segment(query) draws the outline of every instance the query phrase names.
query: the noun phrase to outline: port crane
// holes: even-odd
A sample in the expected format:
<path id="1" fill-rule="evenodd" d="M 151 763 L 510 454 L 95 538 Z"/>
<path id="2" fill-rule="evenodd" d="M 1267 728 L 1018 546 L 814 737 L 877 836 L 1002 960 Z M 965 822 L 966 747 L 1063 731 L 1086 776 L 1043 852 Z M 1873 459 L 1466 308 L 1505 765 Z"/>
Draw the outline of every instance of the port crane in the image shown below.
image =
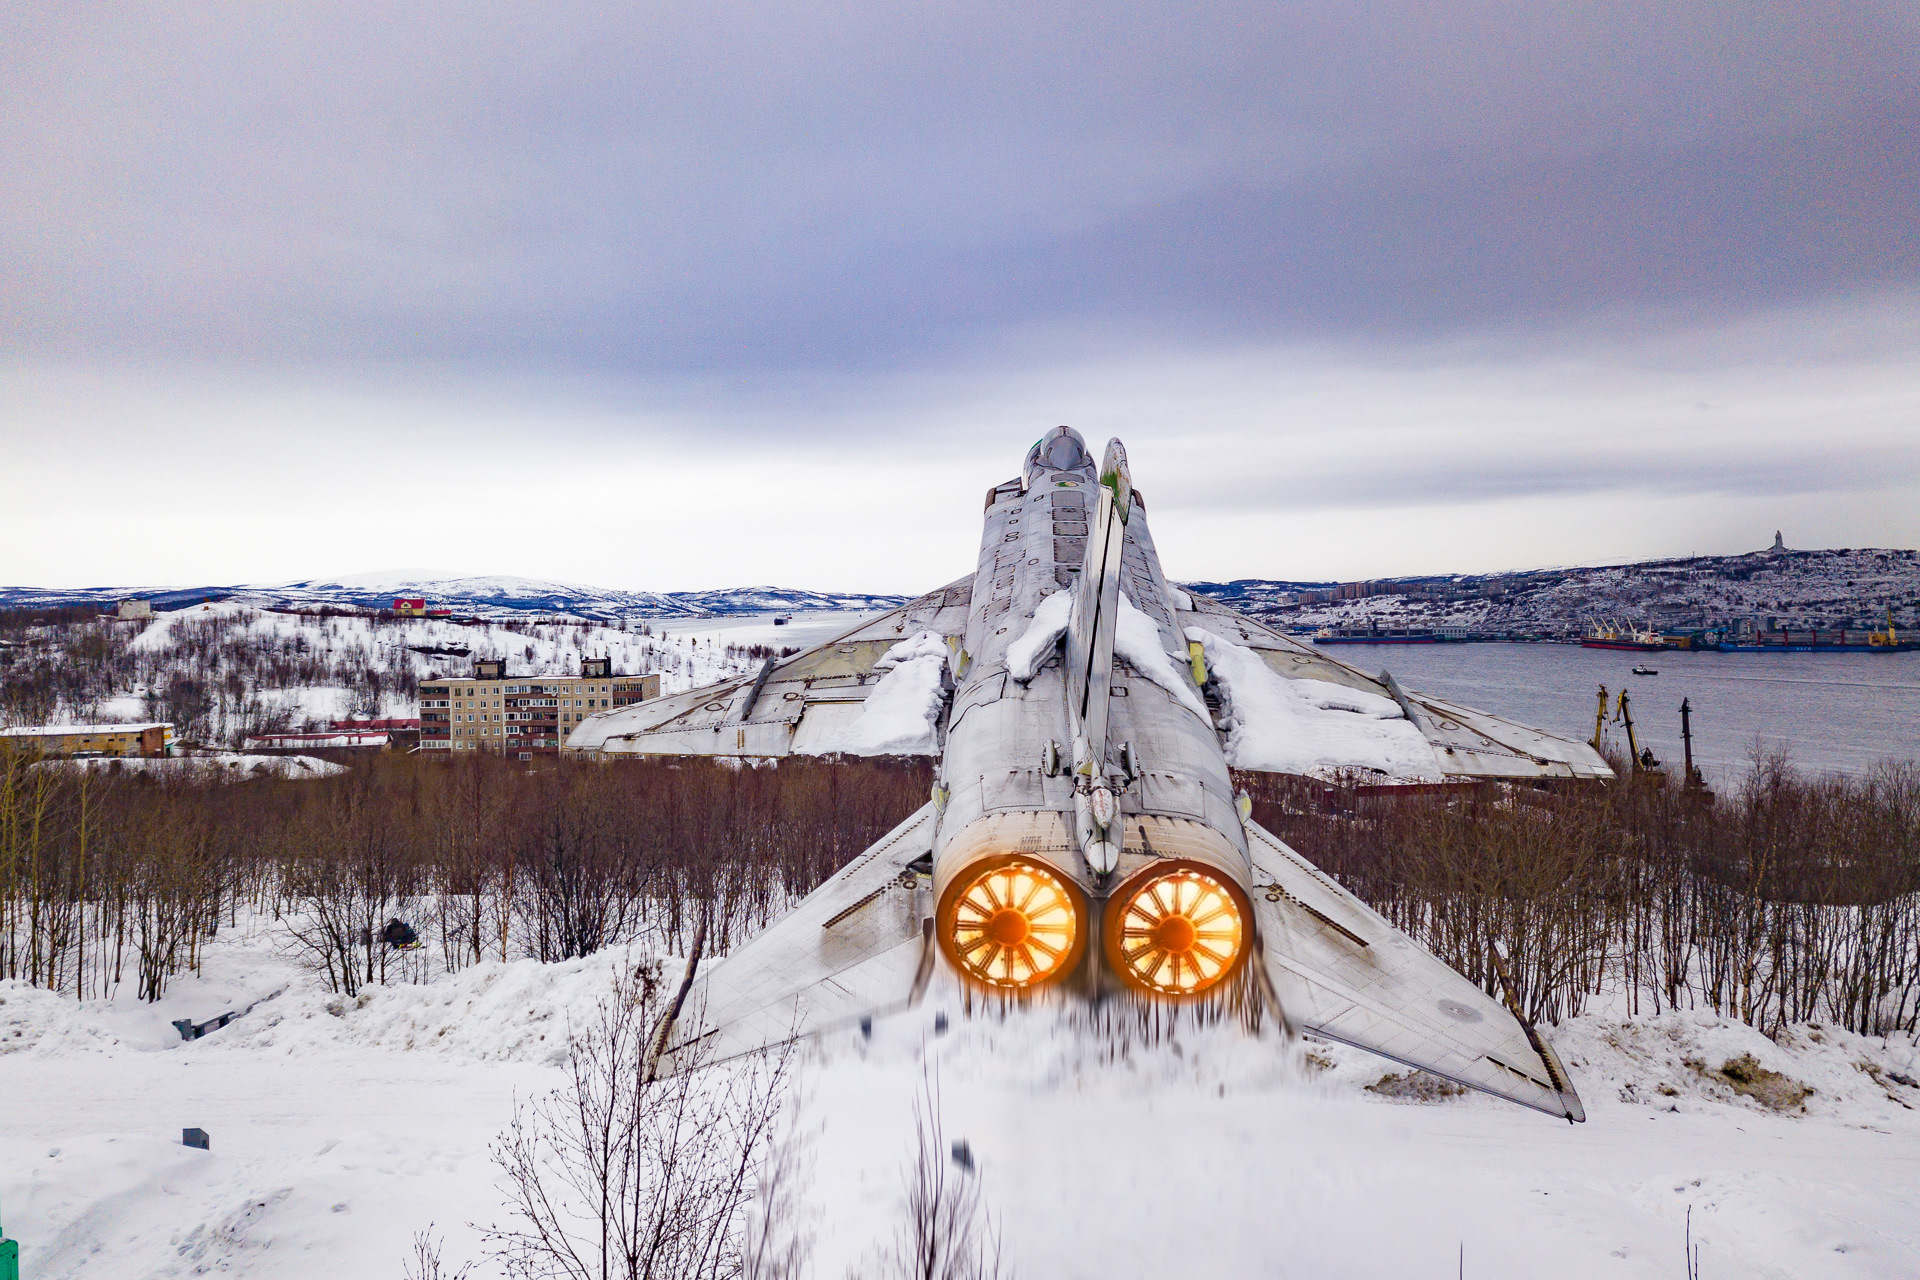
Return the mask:
<path id="1" fill-rule="evenodd" d="M 1643 750 L 1639 747 L 1630 708 L 1629 692 L 1623 687 L 1617 695 L 1612 723 L 1623 726 L 1626 733 L 1633 774 L 1663 781 L 1666 775 L 1650 747 Z M 1608 721 L 1609 691 L 1602 684 L 1598 690 L 1594 734 L 1589 743 L 1598 751 Z"/>

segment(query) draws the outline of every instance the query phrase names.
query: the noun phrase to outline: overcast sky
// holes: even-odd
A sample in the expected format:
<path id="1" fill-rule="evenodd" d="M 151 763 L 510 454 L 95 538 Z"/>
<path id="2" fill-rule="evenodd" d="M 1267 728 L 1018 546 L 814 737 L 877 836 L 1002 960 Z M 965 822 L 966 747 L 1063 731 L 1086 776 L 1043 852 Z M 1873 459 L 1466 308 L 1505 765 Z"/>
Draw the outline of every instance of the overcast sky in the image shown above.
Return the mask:
<path id="1" fill-rule="evenodd" d="M 1753 549 L 1781 528 L 1795 547 L 1920 544 L 1920 12 L 1913 3 L 1657 3 L 1045 4 L 278 4 L 0 4 L 0 494 L 9 527 L 0 582 L 45 585 L 259 582 L 417 566 L 657 590 L 742 584 L 912 591 L 973 566 L 981 498 L 1055 422 L 1125 440 L 1170 575 L 1351 578 Z"/>

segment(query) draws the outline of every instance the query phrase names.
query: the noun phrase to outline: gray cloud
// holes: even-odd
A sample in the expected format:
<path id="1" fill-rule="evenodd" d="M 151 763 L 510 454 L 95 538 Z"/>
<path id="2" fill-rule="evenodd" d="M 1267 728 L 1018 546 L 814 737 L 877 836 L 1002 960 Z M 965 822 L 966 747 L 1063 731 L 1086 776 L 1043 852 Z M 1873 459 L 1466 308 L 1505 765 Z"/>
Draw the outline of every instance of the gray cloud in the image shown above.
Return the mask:
<path id="1" fill-rule="evenodd" d="M 0 425 L 10 446 L 4 498 L 28 525 L 58 521 L 77 474 L 111 491 L 165 492 L 180 508 L 164 543 L 105 528 L 25 549 L 40 580 L 286 577 L 366 569 L 447 534 L 444 514 L 407 497 L 446 474 L 502 509 L 529 500 L 568 519 L 526 528 L 494 569 L 658 588 L 780 577 L 812 585 L 921 587 L 929 555 L 969 558 L 981 485 L 1004 478 L 1036 431 L 1056 421 L 1127 439 L 1178 574 L 1369 574 L 1743 545 L 1783 522 L 1808 541 L 1911 542 L 1920 339 L 1920 100 L 1911 3 L 1612 0 L 1201 4 L 505 3 L 47 5 L 0 2 Z M 523 473 L 526 457 L 595 459 L 563 480 Z M 719 473 L 745 514 L 714 510 L 707 484 Z M 873 523 L 909 533 L 873 547 Z"/>
<path id="2" fill-rule="evenodd" d="M 939 358 L 1008 326 L 1039 324 L 1210 338 L 1409 335 L 1676 302 L 1733 309 L 1915 278 L 1916 104 L 1910 11 L 1903 5 L 1414 4 L 1154 6 L 891 6 L 297 5 L 76 9 L 15 5 L 5 40 L 0 315 L 21 349 L 311 359 L 428 358 L 678 373 L 906 365 Z"/>
<path id="3" fill-rule="evenodd" d="M 1777 500 L 1827 493 L 1854 494 L 1920 485 L 1920 464 L 1910 447 L 1892 446 L 1836 453 L 1818 442 L 1788 447 L 1769 441 L 1761 457 L 1732 457 L 1692 450 L 1664 452 L 1652 460 L 1632 448 L 1617 448 L 1603 455 L 1585 449 L 1575 458 L 1553 457 L 1545 445 L 1533 456 L 1478 455 L 1468 458 L 1386 459 L 1317 471 L 1292 483 L 1226 478 L 1206 494 L 1177 497 L 1172 509 L 1314 510 L 1401 508 L 1413 506 L 1468 506 L 1509 499 L 1631 493 L 1669 498 L 1756 497 Z"/>

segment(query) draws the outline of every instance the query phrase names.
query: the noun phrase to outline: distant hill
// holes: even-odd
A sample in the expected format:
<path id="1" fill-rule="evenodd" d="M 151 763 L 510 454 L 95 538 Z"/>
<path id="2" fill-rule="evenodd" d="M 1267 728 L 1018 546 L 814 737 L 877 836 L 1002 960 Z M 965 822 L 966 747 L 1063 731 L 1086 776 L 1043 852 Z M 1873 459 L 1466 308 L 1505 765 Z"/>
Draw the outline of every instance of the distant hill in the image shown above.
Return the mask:
<path id="1" fill-rule="evenodd" d="M 859 612 L 879 612 L 897 607 L 912 597 L 901 595 L 862 593 L 827 593 L 768 586 L 669 593 L 669 598 L 678 604 L 714 615 L 725 615 L 749 613 L 847 610 Z"/>
<path id="2" fill-rule="evenodd" d="M 1772 618 L 1792 627 L 1855 627 L 1878 624 L 1890 607 L 1902 628 L 1920 625 L 1920 552 L 1908 549 L 1789 550 L 1471 575 L 1432 575 L 1347 584 L 1350 599 L 1316 599 L 1336 583 L 1255 580 L 1187 584 L 1187 589 L 1279 624 L 1308 628 L 1327 626 L 1402 629 L 1453 625 L 1488 631 L 1579 632 L 1592 622 L 1624 620 L 1667 628 L 1711 628 L 1744 618 Z"/>
<path id="3" fill-rule="evenodd" d="M 437 607 L 447 607 L 463 613 L 506 614 L 562 614 L 593 619 L 698 614 L 700 610 L 688 608 L 659 593 L 625 591 L 506 576 L 399 579 L 375 577 L 236 588 L 231 598 L 242 603 L 279 606 L 350 605 L 365 608 L 386 608 L 395 597 L 420 597 Z"/>
<path id="4" fill-rule="evenodd" d="M 1912 550 L 1861 549 L 1782 551 L 1472 575 L 1423 575 L 1348 585 L 1350 599 L 1315 599 L 1341 584 L 1328 581 L 1246 579 L 1182 584 L 1187 590 L 1275 622 L 1302 627 L 1464 625 L 1472 628 L 1577 631 L 1593 620 L 1633 619 L 1675 626 L 1710 626 L 1735 617 L 1778 616 L 1797 626 L 1846 626 L 1880 619 L 1890 605 L 1902 626 L 1915 626 L 1920 608 L 1920 554 Z M 385 608 L 396 596 L 424 597 L 430 605 L 493 619 L 563 615 L 594 621 L 820 611 L 876 612 L 899 606 L 909 597 L 886 593 L 826 592 L 766 586 L 661 593 L 613 589 L 503 576 L 456 576 L 427 571 L 396 571 L 382 574 L 259 585 L 165 587 L 0 588 L 0 608 L 88 605 L 106 608 L 124 597 L 148 598 L 159 611 L 215 600 L 274 607 Z"/>
<path id="5" fill-rule="evenodd" d="M 1311 581 L 1240 579 L 1228 583 L 1194 582 L 1181 584 L 1184 589 L 1194 594 L 1202 595 L 1228 607 L 1245 612 L 1256 612 L 1289 602 L 1301 592 L 1311 590 L 1325 590 L 1338 585 L 1330 581 Z"/>
<path id="6" fill-rule="evenodd" d="M 109 608 L 123 598 L 145 598 L 159 611 L 219 600 L 272 608 L 387 608 L 395 597 L 423 597 L 431 607 L 451 608 L 458 613 L 505 618 L 522 615 L 565 615 L 594 620 L 719 616 L 768 612 L 835 610 L 870 612 L 895 607 L 909 597 L 866 593 L 827 593 L 767 586 L 670 593 L 619 590 L 506 576 L 462 577 L 399 573 L 263 584 L 153 588 L 126 586 L 66 588 L 0 587 L 0 608 L 48 608 L 77 605 Z"/>

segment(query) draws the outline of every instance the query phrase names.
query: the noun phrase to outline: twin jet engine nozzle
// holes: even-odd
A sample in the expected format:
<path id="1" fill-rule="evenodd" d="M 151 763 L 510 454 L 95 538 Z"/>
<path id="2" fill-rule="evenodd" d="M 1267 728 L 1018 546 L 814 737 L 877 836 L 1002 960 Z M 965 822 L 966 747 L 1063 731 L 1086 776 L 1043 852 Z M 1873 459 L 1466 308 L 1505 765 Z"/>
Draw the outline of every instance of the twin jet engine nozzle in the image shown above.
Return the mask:
<path id="1" fill-rule="evenodd" d="M 1244 892 L 1218 869 L 1195 863 L 1160 861 L 1121 883 L 1100 906 L 1102 919 L 1095 926 L 1089 900 L 1072 879 L 1037 855 L 1006 854 L 980 859 L 954 878 L 941 898 L 935 932 L 957 971 L 985 987 L 1009 991 L 1030 990 L 1064 978 L 1076 971 L 1091 934 L 1098 929 L 1106 969 L 1135 991 L 1162 997 L 1200 996 L 1232 975 L 1247 950 L 1250 913 Z"/>

